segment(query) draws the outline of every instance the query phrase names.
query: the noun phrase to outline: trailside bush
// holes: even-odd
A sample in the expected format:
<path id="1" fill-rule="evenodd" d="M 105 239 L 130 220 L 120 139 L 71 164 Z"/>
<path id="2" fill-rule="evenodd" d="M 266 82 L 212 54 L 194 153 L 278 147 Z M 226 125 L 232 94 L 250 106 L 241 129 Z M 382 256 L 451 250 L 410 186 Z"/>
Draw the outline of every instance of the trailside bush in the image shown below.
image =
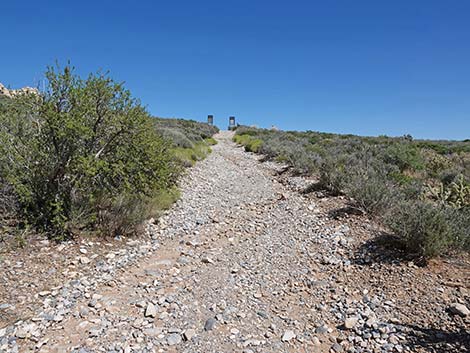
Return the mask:
<path id="1" fill-rule="evenodd" d="M 359 208 L 364 211 L 374 215 L 379 215 L 388 210 L 388 209 L 396 200 L 400 192 L 391 185 L 383 175 L 373 170 L 367 170 L 357 169 L 355 170 L 350 170 L 349 177 L 345 187 L 345 191 L 348 196 L 352 197 Z"/>
<path id="2" fill-rule="evenodd" d="M 179 147 L 189 148 L 182 145 L 179 140 L 181 138 L 181 134 L 193 144 L 204 140 L 210 138 L 220 130 L 217 127 L 206 123 L 198 122 L 193 120 L 158 118 L 152 118 L 157 132 L 163 136 L 168 138 Z"/>
<path id="3" fill-rule="evenodd" d="M 246 151 L 249 152 L 259 152 L 261 147 L 262 147 L 263 142 L 262 140 L 253 138 L 248 135 L 244 135 L 240 136 L 237 135 L 234 137 L 234 141 L 244 146 Z"/>
<path id="4" fill-rule="evenodd" d="M 266 158 L 289 164 L 295 172 L 309 175 L 314 174 L 320 178 L 317 187 L 323 188 L 334 194 L 345 194 L 351 198 L 357 207 L 386 221 L 406 245 L 409 251 L 427 257 L 436 255 L 451 248 L 470 249 L 470 210 L 470 143 L 466 141 L 425 141 L 415 140 L 410 136 L 395 138 L 385 136 L 375 137 L 365 137 L 314 132 L 275 131 L 262 129 L 239 127 L 234 140 L 246 147 L 254 140 L 263 142 L 257 152 L 264 154 Z"/>
<path id="5" fill-rule="evenodd" d="M 102 229 L 104 214 L 118 214 L 122 209 L 121 205 L 148 208 L 145 204 L 162 191 L 172 188 L 180 171 L 172 160 L 168 142 L 155 132 L 150 116 L 122 85 L 101 73 L 91 75 L 86 79 L 79 78 L 69 66 L 62 70 L 49 68 L 46 74 L 48 89 L 38 95 L 21 95 L 0 109 L 0 175 L 12 188 L 19 202 L 23 217 L 36 226 L 59 238 L 63 238 L 77 229 Z M 116 232 L 123 231 L 127 226 L 121 225 L 109 231 Z M 149 215 L 145 212 L 138 212 L 140 221 Z M 134 218 L 130 223 L 135 224 L 139 220 Z"/>
<path id="6" fill-rule="evenodd" d="M 160 127 L 157 131 L 161 136 L 170 141 L 177 147 L 186 148 L 192 148 L 194 147 L 194 143 L 181 131 L 177 129 L 173 128 L 168 128 Z"/>
<path id="7" fill-rule="evenodd" d="M 453 248 L 458 248 L 464 246 L 468 246 L 470 225 L 469 218 L 465 217 L 459 212 L 452 208 L 436 206 L 428 202 L 418 201 L 408 201 L 396 205 L 386 218 L 386 224 L 402 241 L 405 247 L 412 253 L 426 257 L 432 257 L 443 253 Z"/>

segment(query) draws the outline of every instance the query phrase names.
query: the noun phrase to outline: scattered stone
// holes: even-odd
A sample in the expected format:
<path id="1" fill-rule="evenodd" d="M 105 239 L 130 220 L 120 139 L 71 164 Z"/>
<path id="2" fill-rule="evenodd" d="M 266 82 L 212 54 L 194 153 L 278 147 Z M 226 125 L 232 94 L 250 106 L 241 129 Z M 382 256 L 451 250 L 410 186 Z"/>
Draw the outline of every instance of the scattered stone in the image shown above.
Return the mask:
<path id="1" fill-rule="evenodd" d="M 470 315 L 470 311 L 465 305 L 458 303 L 454 303 L 450 305 L 449 310 L 452 314 L 461 316 L 463 317 L 468 316 Z"/>
<path id="2" fill-rule="evenodd" d="M 181 343 L 182 341 L 181 335 L 176 333 L 174 333 L 169 335 L 168 334 L 167 341 L 168 345 L 172 346 Z"/>
<path id="3" fill-rule="evenodd" d="M 326 334 L 328 331 L 328 327 L 324 325 L 317 327 L 315 331 L 315 333 L 320 334 Z"/>
<path id="4" fill-rule="evenodd" d="M 145 317 L 151 317 L 153 318 L 157 316 L 157 312 L 156 308 L 152 303 L 148 303 L 147 307 L 145 311 Z"/>
<path id="5" fill-rule="evenodd" d="M 91 261 L 92 260 L 87 257 L 83 256 L 82 256 L 78 259 L 80 259 L 80 263 L 85 265 L 90 263 Z"/>
<path id="6" fill-rule="evenodd" d="M 344 349 L 343 348 L 340 344 L 336 343 L 330 348 L 335 352 L 337 353 L 342 352 L 343 352 Z"/>
<path id="7" fill-rule="evenodd" d="M 214 260 L 211 258 L 207 256 L 203 256 L 201 260 L 203 263 L 212 264 L 214 263 Z"/>
<path id="8" fill-rule="evenodd" d="M 43 244 L 39 252 L 45 254 L 51 266 L 45 273 L 52 278 L 63 275 L 63 282 L 52 284 L 33 277 L 23 280 L 22 273 L 31 269 L 23 254 L 15 259 L 0 259 L 3 271 L 0 276 L 13 291 L 3 298 L 12 304 L 0 304 L 1 321 L 16 317 L 32 317 L 0 330 L 0 352 L 52 352 L 57 338 L 84 332 L 83 346 L 68 347 L 58 351 L 118 353 L 180 351 L 214 352 L 226 349 L 249 353 L 285 351 L 289 347 L 294 351 L 366 353 L 410 352 L 410 330 L 402 321 L 416 309 L 422 323 L 453 335 L 461 322 L 468 323 L 468 290 L 459 276 L 448 287 L 446 275 L 423 277 L 426 269 L 397 262 L 392 264 L 374 261 L 375 246 L 364 242 L 371 233 L 377 230 L 374 221 L 359 215 L 332 217 L 330 211 L 348 204 L 350 200 L 342 196 L 331 198 L 325 193 L 298 194 L 311 179 L 285 174 L 273 177 L 271 162 L 261 164 L 258 157 L 237 149 L 224 137 L 207 160 L 196 165 L 182 182 L 182 197 L 173 207 L 155 222 L 143 226 L 145 235 L 139 239 L 117 234 L 115 240 L 69 241 L 58 247 L 54 244 Z M 438 334 L 428 348 L 437 351 L 461 351 L 462 347 Z M 442 305 L 449 297 L 459 305 L 448 311 L 465 319 L 442 314 Z M 420 300 L 423 295 L 432 296 L 425 309 L 405 304 Z M 201 313 L 207 313 L 204 327 L 197 328 Z M 28 289 L 16 292 L 12 280 Z M 441 283 L 431 290 L 430 281 L 436 283 L 436 276 Z M 38 311 L 22 315 L 25 307 Z M 339 322 L 349 331 L 335 330 Z M 61 259 L 68 259 L 65 268 L 60 267 Z M 95 247 L 101 241 L 104 248 Z M 95 293 L 106 293 L 105 298 Z M 90 263 L 95 266 L 80 266 Z"/>
<path id="9" fill-rule="evenodd" d="M 293 330 L 288 330 L 286 331 L 285 331 L 282 337 L 282 341 L 287 342 L 291 340 L 296 337 L 296 335 Z"/>
<path id="10" fill-rule="evenodd" d="M 154 328 L 150 328 L 146 329 L 143 331 L 146 336 L 152 337 L 156 337 L 163 332 L 161 327 L 156 327 Z"/>
<path id="11" fill-rule="evenodd" d="M 216 323 L 216 319 L 214 318 L 210 318 L 205 322 L 204 329 L 205 331 L 209 331 L 213 329 L 214 328 Z"/>
<path id="12" fill-rule="evenodd" d="M 358 318 L 356 317 L 350 317 L 345 320 L 344 325 L 346 329 L 352 329 L 356 326 L 358 322 Z"/>
<path id="13" fill-rule="evenodd" d="M 195 338 L 196 332 L 194 329 L 186 329 L 183 335 L 183 336 L 186 341 L 190 341 L 194 336 Z"/>
<path id="14" fill-rule="evenodd" d="M 19 328 L 16 333 L 16 337 L 20 338 L 21 339 L 25 339 L 27 337 L 28 331 L 23 328 Z"/>

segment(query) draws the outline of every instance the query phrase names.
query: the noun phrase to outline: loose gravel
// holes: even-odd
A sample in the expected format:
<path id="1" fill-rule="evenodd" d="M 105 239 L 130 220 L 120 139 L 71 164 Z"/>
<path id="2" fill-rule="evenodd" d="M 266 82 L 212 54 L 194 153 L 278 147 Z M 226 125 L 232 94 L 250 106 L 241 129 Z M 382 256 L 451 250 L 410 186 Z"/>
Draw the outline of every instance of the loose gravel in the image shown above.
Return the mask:
<path id="1" fill-rule="evenodd" d="M 245 152 L 231 142 L 232 132 L 221 132 L 210 156 L 192 168 L 182 183 L 182 197 L 166 215 L 147 225 L 149 241 L 129 240 L 127 246 L 100 257 L 90 257 L 86 250 L 77 254 L 79 264 L 93 266 L 93 272 L 37 294 L 42 307 L 32 316 L 0 329 L 0 352 L 246 352 L 461 352 L 470 350 L 469 280 L 468 261 L 457 264 L 440 263 L 434 267 L 422 268 L 409 261 L 389 260 L 376 254 L 381 247 L 373 241 L 380 228 L 363 215 L 332 216 L 332 212 L 347 204 L 345 199 L 298 193 L 310 183 L 308 179 L 282 174 L 283 167 L 272 163 L 260 163 L 259 157 Z"/>

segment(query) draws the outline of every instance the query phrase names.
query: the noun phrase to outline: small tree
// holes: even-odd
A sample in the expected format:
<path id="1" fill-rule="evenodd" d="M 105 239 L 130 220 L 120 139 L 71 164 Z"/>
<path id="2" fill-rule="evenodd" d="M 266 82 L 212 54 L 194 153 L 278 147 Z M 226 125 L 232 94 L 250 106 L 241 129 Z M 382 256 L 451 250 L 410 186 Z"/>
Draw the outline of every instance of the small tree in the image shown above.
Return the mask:
<path id="1" fill-rule="evenodd" d="M 163 190 L 171 188 L 176 179 L 178 168 L 173 164 L 167 142 L 156 133 L 149 115 L 145 110 L 120 83 L 115 82 L 105 74 L 91 74 L 85 81 L 75 74 L 73 68 L 67 66 L 63 70 L 51 68 L 45 73 L 48 83 L 47 89 L 39 94 L 21 95 L 0 112 L 0 174 L 14 189 L 20 201 L 24 215 L 34 224 L 59 236 L 64 236 L 76 228 L 102 226 L 107 216 L 128 201 L 134 209 L 137 204 L 146 203 Z M 121 225 L 110 231 L 122 231 Z"/>

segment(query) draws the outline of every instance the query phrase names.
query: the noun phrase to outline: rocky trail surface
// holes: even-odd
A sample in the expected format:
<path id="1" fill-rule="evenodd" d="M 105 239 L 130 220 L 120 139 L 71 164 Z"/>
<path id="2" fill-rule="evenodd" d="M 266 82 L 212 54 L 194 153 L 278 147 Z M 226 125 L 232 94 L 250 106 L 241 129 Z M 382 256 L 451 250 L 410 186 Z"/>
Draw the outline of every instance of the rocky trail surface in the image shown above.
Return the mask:
<path id="1" fill-rule="evenodd" d="M 95 271 L 35 295 L 40 306 L 28 317 L 0 329 L 0 352 L 293 352 L 462 352 L 470 350 L 469 267 L 466 261 L 451 263 L 442 262 L 423 268 L 409 262 L 383 256 L 381 245 L 374 240 L 381 229 L 363 215 L 337 215 L 347 204 L 347 200 L 300 193 L 309 180 L 283 174 L 280 165 L 259 162 L 259 157 L 245 152 L 231 142 L 231 132 L 221 132 L 212 154 L 190 171 L 182 184 L 182 197 L 167 214 L 149 226 L 150 240 L 138 243 L 130 250 L 117 250 L 102 257 L 91 257 L 83 245 L 77 261 L 93 267 Z"/>

